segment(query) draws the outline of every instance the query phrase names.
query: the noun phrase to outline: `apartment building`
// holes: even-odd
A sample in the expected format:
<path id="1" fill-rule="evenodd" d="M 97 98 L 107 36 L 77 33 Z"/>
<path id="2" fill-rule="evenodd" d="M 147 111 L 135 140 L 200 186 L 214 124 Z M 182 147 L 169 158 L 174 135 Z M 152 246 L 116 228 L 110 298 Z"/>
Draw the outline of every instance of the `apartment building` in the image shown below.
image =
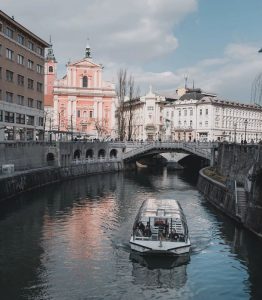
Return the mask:
<path id="1" fill-rule="evenodd" d="M 45 48 L 50 45 L 33 33 L 0 10 L 0 141 L 13 140 L 42 140 L 44 136 L 44 78 Z"/>

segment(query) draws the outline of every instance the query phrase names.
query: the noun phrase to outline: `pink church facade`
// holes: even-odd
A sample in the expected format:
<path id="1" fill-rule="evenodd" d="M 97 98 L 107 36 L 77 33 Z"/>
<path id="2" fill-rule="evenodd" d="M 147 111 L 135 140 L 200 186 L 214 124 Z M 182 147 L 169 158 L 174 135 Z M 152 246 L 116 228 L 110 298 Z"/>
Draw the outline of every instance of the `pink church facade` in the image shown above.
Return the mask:
<path id="1" fill-rule="evenodd" d="M 67 69 L 66 74 L 62 79 L 58 79 L 56 74 L 57 64 L 53 54 L 52 48 L 50 48 L 46 58 L 45 72 L 46 76 L 45 87 L 45 107 L 47 119 L 46 120 L 46 129 L 60 134 L 67 133 L 75 136 L 101 138 L 113 137 L 115 129 L 115 106 L 116 96 L 114 84 L 102 80 L 103 70 L 102 65 L 93 62 L 90 53 L 90 47 L 87 46 L 84 58 L 75 62 L 67 64 Z"/>

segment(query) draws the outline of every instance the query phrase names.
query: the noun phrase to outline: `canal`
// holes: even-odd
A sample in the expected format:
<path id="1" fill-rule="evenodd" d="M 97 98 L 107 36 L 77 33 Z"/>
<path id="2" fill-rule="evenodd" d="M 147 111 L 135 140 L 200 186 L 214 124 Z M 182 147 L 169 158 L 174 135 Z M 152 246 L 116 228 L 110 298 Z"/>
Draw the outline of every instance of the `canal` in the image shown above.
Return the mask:
<path id="1" fill-rule="evenodd" d="M 144 170 L 126 174 L 106 174 L 77 179 L 54 185 L 22 195 L 10 204 L 2 204 L 0 212 L 0 298 L 4 300 L 15 299 L 53 299 L 57 300 L 88 299 L 217 299 L 262 299 L 262 243 L 252 234 L 240 228 L 232 221 L 218 212 L 203 199 L 196 187 L 196 177 L 184 171 L 172 172 L 164 170 Z M 128 242 L 135 216 L 142 202 L 148 197 L 178 199 L 187 217 L 192 246 L 190 259 L 183 261 L 177 260 L 169 264 L 161 260 L 145 260 L 131 253 Z"/>

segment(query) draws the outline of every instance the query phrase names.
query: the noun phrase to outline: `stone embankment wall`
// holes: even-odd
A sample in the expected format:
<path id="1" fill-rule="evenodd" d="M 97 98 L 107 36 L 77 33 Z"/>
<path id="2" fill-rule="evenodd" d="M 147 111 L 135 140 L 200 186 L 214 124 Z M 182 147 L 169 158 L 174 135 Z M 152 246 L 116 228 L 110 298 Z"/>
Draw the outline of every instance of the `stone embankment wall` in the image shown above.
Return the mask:
<path id="1" fill-rule="evenodd" d="M 123 169 L 123 165 L 121 161 L 104 161 L 100 162 L 92 162 L 81 164 L 73 165 L 69 167 L 49 167 L 33 170 L 23 172 L 19 172 L 19 174 L 13 174 L 10 176 L 0 177 L 0 201 L 5 200 L 21 193 L 27 191 L 46 185 L 57 182 L 81 176 L 85 176 L 93 174 L 111 172 L 115 172 L 119 171 Z"/>
<path id="2" fill-rule="evenodd" d="M 262 149 L 260 145 L 250 145 L 228 144 L 224 143 L 219 146 L 218 153 L 216 169 L 218 173 L 224 176 L 228 176 L 232 179 L 236 180 L 244 185 L 245 178 L 252 166 L 258 163 L 261 164 L 259 157 L 259 155 Z"/>
<path id="3" fill-rule="evenodd" d="M 38 142 L 40 143 L 34 142 L 18 142 L 14 143 L 0 143 L 0 166 L 7 164 L 13 164 L 16 171 L 43 167 L 48 165 L 47 164 L 45 156 L 46 150 L 44 143 Z"/>
<path id="4" fill-rule="evenodd" d="M 236 216 L 236 210 L 234 194 L 229 190 L 227 188 L 225 185 L 219 182 L 212 179 L 204 174 L 204 169 L 201 169 L 199 175 L 198 184 L 198 188 L 200 191 L 208 201 L 220 210 L 229 216 L 237 221 L 239 221 L 239 220 Z"/>
<path id="5" fill-rule="evenodd" d="M 247 200 L 245 217 L 241 220 L 236 214 L 236 209 L 235 194 L 233 189 L 228 189 L 226 185 L 212 179 L 204 174 L 204 169 L 202 169 L 199 174 L 198 185 L 200 192 L 204 195 L 205 199 L 221 211 L 236 221 L 240 223 L 246 228 L 254 233 L 258 236 L 262 237 L 262 207 L 260 204 L 259 200 L 261 196 L 257 199 L 252 197 L 251 193 L 246 193 L 247 197 Z"/>

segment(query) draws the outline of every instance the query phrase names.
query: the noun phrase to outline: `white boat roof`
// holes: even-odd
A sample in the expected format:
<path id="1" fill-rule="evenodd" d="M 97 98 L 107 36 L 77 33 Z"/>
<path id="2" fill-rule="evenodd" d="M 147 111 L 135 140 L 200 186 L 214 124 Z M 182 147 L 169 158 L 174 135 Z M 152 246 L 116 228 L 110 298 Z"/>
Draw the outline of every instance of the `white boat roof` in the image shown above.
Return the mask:
<path id="1" fill-rule="evenodd" d="M 178 218 L 182 218 L 183 213 L 179 204 L 177 200 L 173 199 L 160 199 L 148 198 L 143 204 L 141 208 L 141 214 L 145 217 L 154 217 L 152 216 L 161 217 Z"/>

